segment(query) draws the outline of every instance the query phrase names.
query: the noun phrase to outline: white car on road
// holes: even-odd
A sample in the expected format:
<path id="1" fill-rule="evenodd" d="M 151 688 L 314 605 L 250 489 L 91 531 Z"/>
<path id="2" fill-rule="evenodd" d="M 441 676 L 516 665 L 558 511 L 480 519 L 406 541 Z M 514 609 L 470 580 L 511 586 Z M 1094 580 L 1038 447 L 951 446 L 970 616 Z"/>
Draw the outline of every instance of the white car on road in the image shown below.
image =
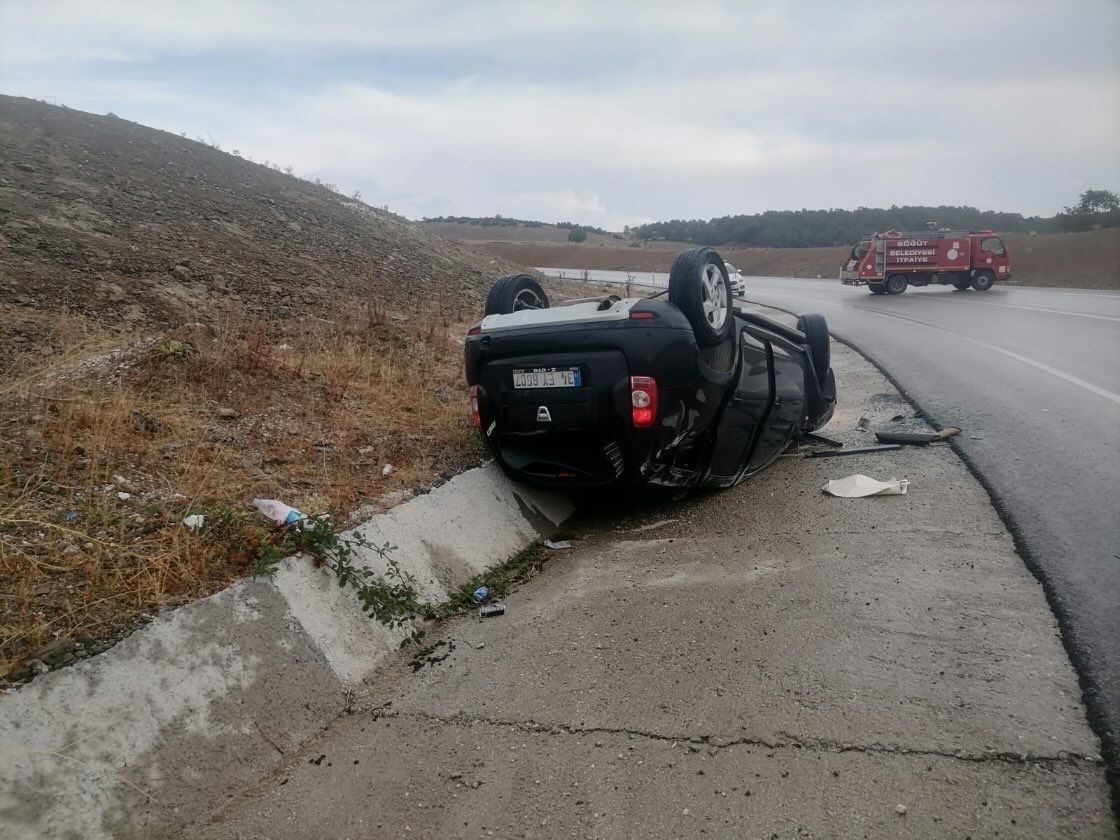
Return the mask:
<path id="1" fill-rule="evenodd" d="M 745 280 L 737 268 L 730 263 L 725 261 L 725 266 L 727 270 L 731 287 L 732 293 L 734 297 L 742 297 L 745 293 Z"/>

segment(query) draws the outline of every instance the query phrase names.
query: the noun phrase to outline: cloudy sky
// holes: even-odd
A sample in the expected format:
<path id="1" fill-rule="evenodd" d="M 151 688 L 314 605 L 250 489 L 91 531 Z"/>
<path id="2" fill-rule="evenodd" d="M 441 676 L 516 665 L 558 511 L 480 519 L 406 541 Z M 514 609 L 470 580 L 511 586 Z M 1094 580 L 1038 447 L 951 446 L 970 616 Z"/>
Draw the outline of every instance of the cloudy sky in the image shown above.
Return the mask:
<path id="1" fill-rule="evenodd" d="M 670 217 L 698 218 L 774 209 L 949 203 L 1051 215 L 1087 187 L 1120 188 L 1120 0 L 1013 0 L 717 2 L 382 0 L 119 2 L 113 0 L 0 0 L 0 90 L 214 139 L 255 159 L 278 161 L 414 218 L 448 214 L 571 220 L 610 228 Z"/>

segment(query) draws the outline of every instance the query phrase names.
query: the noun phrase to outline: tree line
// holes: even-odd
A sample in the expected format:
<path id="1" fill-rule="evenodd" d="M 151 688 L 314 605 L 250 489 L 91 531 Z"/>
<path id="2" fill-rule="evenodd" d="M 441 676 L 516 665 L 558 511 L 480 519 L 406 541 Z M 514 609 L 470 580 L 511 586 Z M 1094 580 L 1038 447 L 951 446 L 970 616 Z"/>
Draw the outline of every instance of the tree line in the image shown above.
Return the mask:
<path id="1" fill-rule="evenodd" d="M 989 229 L 1004 233 L 1083 231 L 1101 227 L 1120 227 L 1120 207 L 1116 194 L 1106 190 L 1086 190 L 1077 204 L 1052 217 L 1027 216 L 1017 213 L 986 211 L 966 206 L 892 206 L 888 208 L 770 211 L 753 214 L 730 215 L 708 220 L 675 220 L 645 224 L 629 229 L 631 235 L 643 240 L 665 239 L 709 245 L 735 244 L 759 247 L 804 247 L 850 245 L 873 232 L 891 230 L 927 230 L 933 227 L 956 229 Z"/>

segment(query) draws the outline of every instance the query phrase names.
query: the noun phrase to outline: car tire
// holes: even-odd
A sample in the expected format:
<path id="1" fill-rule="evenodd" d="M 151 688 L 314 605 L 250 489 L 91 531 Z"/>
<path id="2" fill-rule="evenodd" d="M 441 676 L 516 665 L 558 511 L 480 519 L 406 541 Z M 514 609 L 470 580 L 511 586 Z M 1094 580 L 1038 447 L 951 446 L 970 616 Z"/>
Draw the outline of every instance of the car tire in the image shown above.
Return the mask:
<path id="1" fill-rule="evenodd" d="M 952 283 L 956 290 L 961 291 L 965 291 L 969 289 L 971 285 L 971 279 L 966 275 L 953 280 Z"/>
<path id="2" fill-rule="evenodd" d="M 875 295 L 882 295 L 886 293 L 886 286 L 882 283 L 869 283 L 868 288 L 871 293 Z"/>
<path id="3" fill-rule="evenodd" d="M 484 315 L 507 314 L 526 309 L 540 309 L 549 308 L 549 302 L 546 293 L 534 277 L 524 273 L 503 276 L 494 282 L 490 289 L 485 302 Z"/>
<path id="4" fill-rule="evenodd" d="M 904 293 L 908 285 L 907 277 L 901 273 L 888 276 L 885 287 L 887 294 L 894 295 L 898 295 Z"/>
<path id="5" fill-rule="evenodd" d="M 995 282 L 995 278 L 992 272 L 987 270 L 982 270 L 975 273 L 971 283 L 972 287 L 978 291 L 986 291 L 990 289 Z"/>
<path id="6" fill-rule="evenodd" d="M 683 312 L 692 327 L 698 342 L 705 346 L 715 346 L 726 340 L 733 328 L 732 293 L 726 268 L 722 259 L 714 249 L 701 247 L 683 251 L 677 257 L 671 269 L 668 288 L 668 300 Z"/>
<path id="7" fill-rule="evenodd" d="M 826 318 L 821 314 L 805 314 L 798 317 L 796 328 L 806 336 L 806 343 L 813 362 L 813 366 L 819 382 L 823 385 L 830 367 L 830 338 Z"/>

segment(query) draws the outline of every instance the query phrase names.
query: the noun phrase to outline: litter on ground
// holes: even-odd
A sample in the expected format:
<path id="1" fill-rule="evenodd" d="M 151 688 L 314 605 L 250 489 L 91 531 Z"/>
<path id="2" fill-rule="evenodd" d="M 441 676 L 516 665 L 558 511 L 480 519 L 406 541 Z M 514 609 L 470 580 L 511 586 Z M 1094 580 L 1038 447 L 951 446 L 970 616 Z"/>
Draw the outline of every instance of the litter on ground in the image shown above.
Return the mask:
<path id="1" fill-rule="evenodd" d="M 182 521 L 182 524 L 190 530 L 198 530 L 203 526 L 205 517 L 201 514 L 187 515 Z"/>
<path id="2" fill-rule="evenodd" d="M 544 540 L 544 544 L 547 548 L 556 550 L 561 549 L 567 549 L 571 547 L 571 542 L 567 540 L 554 541 L 550 540 Z"/>
<path id="3" fill-rule="evenodd" d="M 493 617 L 505 614 L 505 605 L 501 603 L 495 603 L 483 606 L 479 609 L 479 617 L 480 621 L 485 618 Z"/>
<path id="4" fill-rule="evenodd" d="M 277 500 L 257 498 L 253 500 L 253 504 L 259 512 L 278 525 L 286 525 L 306 518 L 305 514 Z"/>
<path id="5" fill-rule="evenodd" d="M 886 481 L 881 481 L 862 474 L 855 474 L 842 479 L 831 480 L 822 487 L 823 491 L 837 497 L 848 498 L 856 498 L 877 495 L 905 495 L 910 481 L 903 479 L 892 478 Z"/>

